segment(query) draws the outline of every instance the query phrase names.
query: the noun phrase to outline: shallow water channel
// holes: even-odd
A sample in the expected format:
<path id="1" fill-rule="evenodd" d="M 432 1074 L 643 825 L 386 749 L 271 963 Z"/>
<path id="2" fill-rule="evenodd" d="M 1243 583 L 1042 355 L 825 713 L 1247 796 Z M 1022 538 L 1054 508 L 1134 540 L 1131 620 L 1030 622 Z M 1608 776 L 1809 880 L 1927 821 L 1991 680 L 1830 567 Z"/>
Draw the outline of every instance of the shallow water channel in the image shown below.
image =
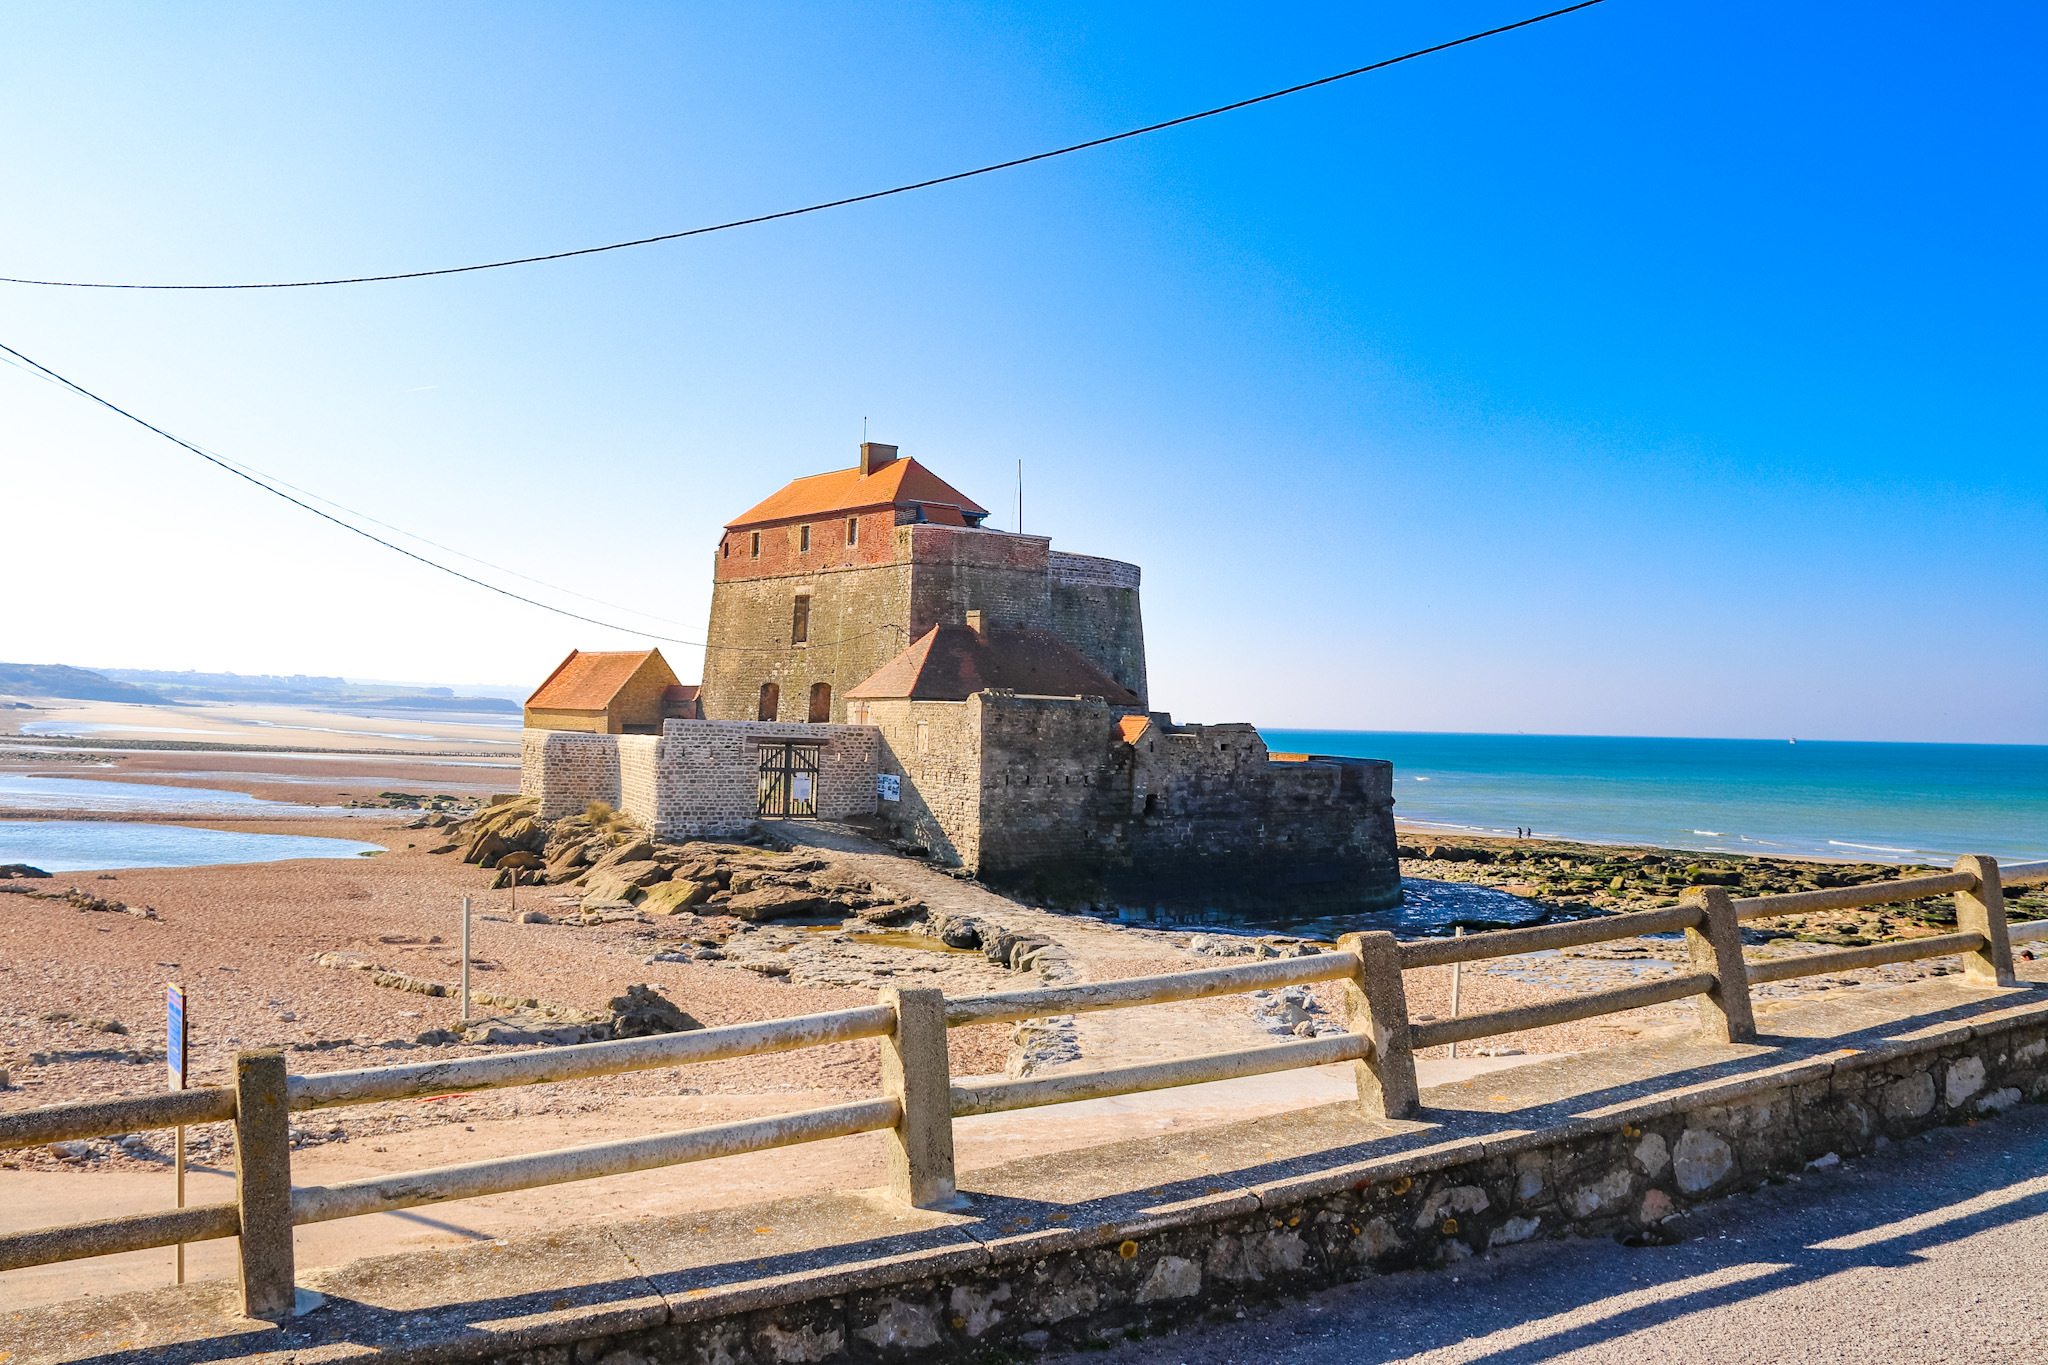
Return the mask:
<path id="1" fill-rule="evenodd" d="M 347 839 L 241 832 L 124 821 L 0 820 L 0 864 L 23 863 L 54 873 L 152 867 L 181 867 L 254 863 L 310 858 L 350 858 L 386 852 L 382 845 Z"/>

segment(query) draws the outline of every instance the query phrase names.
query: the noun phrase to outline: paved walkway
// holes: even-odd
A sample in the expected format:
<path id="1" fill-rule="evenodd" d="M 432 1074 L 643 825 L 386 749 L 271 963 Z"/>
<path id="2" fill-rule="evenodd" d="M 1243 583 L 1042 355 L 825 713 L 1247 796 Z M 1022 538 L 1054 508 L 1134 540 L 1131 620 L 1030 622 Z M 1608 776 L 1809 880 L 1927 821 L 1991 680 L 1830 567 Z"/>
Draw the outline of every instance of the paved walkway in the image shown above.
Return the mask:
<path id="1" fill-rule="evenodd" d="M 1612 1242 L 1575 1241 L 1519 1247 L 1466 1263 L 1457 1273 L 1406 1274 L 1345 1286 L 1244 1322 L 1197 1330 L 1084 1357 L 1104 1365 L 1393 1365 L 1527 1365 L 1553 1361 L 1584 1365 L 1852 1362 L 2030 1362 L 2048 1361 L 2048 1108 L 2028 1106 L 1990 1123 L 1934 1131 L 1860 1160 L 1700 1208 L 1678 1222 L 1687 1240 L 1669 1248 L 1628 1248 Z"/>

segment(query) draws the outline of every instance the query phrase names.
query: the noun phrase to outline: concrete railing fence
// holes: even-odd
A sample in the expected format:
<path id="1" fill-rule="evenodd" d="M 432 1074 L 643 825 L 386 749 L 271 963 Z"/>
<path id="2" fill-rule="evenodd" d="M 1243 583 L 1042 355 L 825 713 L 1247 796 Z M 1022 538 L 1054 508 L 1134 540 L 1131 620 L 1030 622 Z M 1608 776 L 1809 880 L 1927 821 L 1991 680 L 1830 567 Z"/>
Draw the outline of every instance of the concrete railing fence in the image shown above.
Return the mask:
<path id="1" fill-rule="evenodd" d="M 1377 1117 L 1406 1118 L 1419 1106 L 1413 1050 L 1698 997 L 1704 1034 L 1724 1042 L 1754 1039 L 1750 984 L 1940 956 L 1963 956 L 1965 980 L 1987 985 L 2014 985 L 2010 943 L 2048 939 L 2048 921 L 2008 926 L 2002 887 L 2048 881 L 2048 862 L 1999 868 L 1992 858 L 1964 857 L 1952 873 L 1738 901 L 1718 887 L 1698 888 L 1673 908 L 1404 944 L 1383 932 L 1344 935 L 1333 952 L 1176 974 L 947 999 L 937 990 L 886 989 L 875 1006 L 675 1034 L 440 1062 L 292 1077 L 280 1051 L 239 1053 L 233 1085 L 0 1114 L 0 1149 L 219 1120 L 235 1124 L 235 1201 L 0 1235 L 0 1270 L 239 1235 L 242 1310 L 253 1318 L 289 1317 L 294 1299 L 292 1229 L 298 1225 L 613 1175 L 873 1131 L 885 1133 L 889 1192 L 906 1205 L 943 1208 L 957 1201 L 952 1122 L 959 1118 L 1352 1061 L 1364 1111 Z M 289 1114 L 321 1108 L 547 1083 L 863 1040 L 880 1039 L 882 1094 L 871 1099 L 746 1121 L 313 1187 L 291 1185 Z M 1348 1032 L 1275 1045 L 1042 1077 L 953 1083 L 946 1040 L 950 1028 L 1191 1000 L 1314 982 L 1343 982 Z M 1691 969 L 1665 979 L 1459 1018 L 1410 1022 L 1402 971 L 1676 931 L 1686 934 Z M 1956 896 L 1958 932 L 1750 964 L 1742 956 L 1741 922 L 1765 917 L 1908 901 L 1945 893 Z"/>

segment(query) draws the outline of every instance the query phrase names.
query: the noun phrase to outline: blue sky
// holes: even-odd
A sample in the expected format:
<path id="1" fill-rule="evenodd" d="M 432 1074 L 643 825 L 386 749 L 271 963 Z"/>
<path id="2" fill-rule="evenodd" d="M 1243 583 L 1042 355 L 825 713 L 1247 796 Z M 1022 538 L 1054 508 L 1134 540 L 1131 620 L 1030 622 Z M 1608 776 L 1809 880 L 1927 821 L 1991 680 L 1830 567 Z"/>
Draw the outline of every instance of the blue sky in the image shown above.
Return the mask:
<path id="1" fill-rule="evenodd" d="M 0 287 L 0 339 L 198 443 L 457 549 L 679 626 L 542 593 L 593 614 L 699 640 L 717 527 L 788 478 L 850 463 L 862 424 L 999 510 L 1025 460 L 1027 530 L 1143 565 L 1154 702 L 1186 719 L 1307 727 L 2048 742 L 2048 463 L 2043 447 L 2041 11 L 2021 5 L 1609 3 L 1546 25 L 1220 119 L 966 184 L 683 243 L 437 281 L 239 294 L 127 294 Z M 439 266 L 645 235 L 944 173 L 1236 99 L 1537 12 L 1472 2 L 1429 6 L 654 6 L 46 7 L 15 12 L 0 64 L 0 112 L 10 125 L 0 275 L 183 281 L 289 278 Z M 504 602 L 325 527 L 46 383 L 0 368 L 10 591 L 0 658 L 509 683 L 538 679 L 568 648 L 630 647 L 633 639 Z M 687 678 L 699 652 L 664 646 Z"/>

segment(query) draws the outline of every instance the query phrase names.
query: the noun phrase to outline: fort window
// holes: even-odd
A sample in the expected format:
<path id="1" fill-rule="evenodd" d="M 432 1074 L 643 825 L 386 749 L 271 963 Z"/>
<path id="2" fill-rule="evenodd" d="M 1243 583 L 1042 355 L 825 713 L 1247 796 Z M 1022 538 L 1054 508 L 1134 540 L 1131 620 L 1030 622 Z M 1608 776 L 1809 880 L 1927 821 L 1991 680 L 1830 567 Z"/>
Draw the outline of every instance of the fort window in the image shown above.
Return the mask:
<path id="1" fill-rule="evenodd" d="M 819 724 L 829 722 L 830 716 L 832 688 L 828 682 L 817 682 L 810 688 L 808 723 Z"/>
<path id="2" fill-rule="evenodd" d="M 859 529 L 858 518 L 848 518 L 846 526 L 846 543 L 849 547 L 858 545 Z"/>
<path id="3" fill-rule="evenodd" d="M 1158 807 L 1158 797 L 1156 793 L 1148 793 L 1144 799 L 1143 813 L 1147 816 L 1156 814 Z"/>
<path id="4" fill-rule="evenodd" d="M 807 644 L 811 598 L 800 594 L 793 599 L 792 632 L 792 644 Z"/>
<path id="5" fill-rule="evenodd" d="M 799 527 L 799 553 L 809 553 L 811 546 L 811 526 L 805 525 Z"/>
<path id="6" fill-rule="evenodd" d="M 777 717 L 779 706 L 779 686 L 771 681 L 761 685 L 757 718 L 762 721 L 774 721 Z"/>
<path id="7" fill-rule="evenodd" d="M 722 557 L 729 557 L 731 549 L 731 542 L 729 538 L 722 541 L 721 547 Z"/>
<path id="8" fill-rule="evenodd" d="M 761 534 L 758 531 L 751 533 L 750 557 L 756 559 L 760 558 L 761 544 Z"/>

